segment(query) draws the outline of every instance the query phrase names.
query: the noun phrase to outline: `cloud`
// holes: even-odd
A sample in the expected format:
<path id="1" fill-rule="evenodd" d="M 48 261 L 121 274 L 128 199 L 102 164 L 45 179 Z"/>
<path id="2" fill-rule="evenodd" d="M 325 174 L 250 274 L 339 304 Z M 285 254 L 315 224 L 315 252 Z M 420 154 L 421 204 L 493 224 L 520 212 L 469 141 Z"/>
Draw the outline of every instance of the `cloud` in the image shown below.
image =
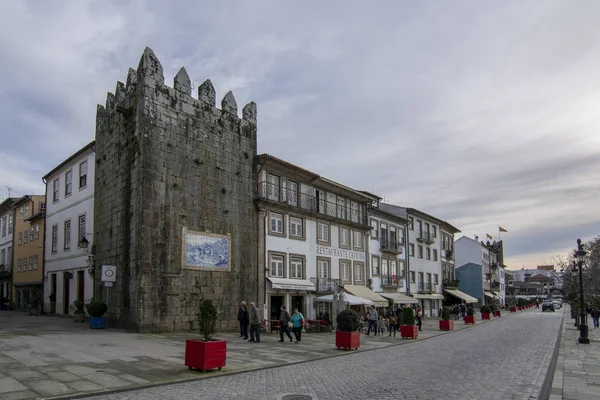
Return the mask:
<path id="1" fill-rule="evenodd" d="M 292 4 L 273 1 L 228 4 L 181 1 L 175 5 L 157 1 L 120 2 L 115 0 L 82 2 L 4 2 L 0 7 L 0 73 L 3 78 L 0 101 L 2 153 L 17 157 L 1 161 L 0 184 L 28 190 L 48 171 L 94 137 L 95 108 L 137 62 L 145 46 L 151 46 L 163 64 L 166 82 L 170 85 L 179 67 L 185 66 L 195 86 L 210 77 L 220 98 L 232 89 L 239 105 L 254 99 L 258 104 L 259 152 L 268 152 L 355 188 L 374 191 L 394 203 L 418 208 L 453 223 L 467 235 L 494 233 L 498 225 L 508 228 L 506 254 L 511 261 L 545 259 L 570 247 L 577 236 L 591 235 L 600 222 L 600 213 L 596 205 L 600 186 L 600 116 L 596 111 L 600 102 L 600 32 L 597 28 L 598 2 L 580 2 L 576 8 L 562 1 L 547 0 L 543 5 L 514 1 L 477 3 L 458 1 L 449 4 L 388 1 L 375 6 L 362 2 L 305 2 Z"/>

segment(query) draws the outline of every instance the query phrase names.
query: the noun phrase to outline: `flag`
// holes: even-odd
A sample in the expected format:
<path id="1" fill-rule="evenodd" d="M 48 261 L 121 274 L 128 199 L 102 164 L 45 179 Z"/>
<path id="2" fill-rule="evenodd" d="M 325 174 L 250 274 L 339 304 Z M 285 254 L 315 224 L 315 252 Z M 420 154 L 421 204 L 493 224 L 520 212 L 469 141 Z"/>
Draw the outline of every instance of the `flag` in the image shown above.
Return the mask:
<path id="1" fill-rule="evenodd" d="M 499 226 L 499 232 L 507 232 L 507 230 Z"/>
<path id="2" fill-rule="evenodd" d="M 492 239 L 494 238 L 492 236 L 486 233 L 486 235 L 487 239 L 493 240 Z"/>

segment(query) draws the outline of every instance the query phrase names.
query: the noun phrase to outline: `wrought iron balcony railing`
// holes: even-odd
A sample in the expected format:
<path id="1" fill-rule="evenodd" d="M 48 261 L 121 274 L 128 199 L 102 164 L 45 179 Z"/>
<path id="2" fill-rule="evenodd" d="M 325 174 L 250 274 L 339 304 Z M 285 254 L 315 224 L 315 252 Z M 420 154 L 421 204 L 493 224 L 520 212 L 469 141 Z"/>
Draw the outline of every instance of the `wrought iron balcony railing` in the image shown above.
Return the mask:
<path id="1" fill-rule="evenodd" d="M 417 231 L 418 235 L 417 240 L 420 242 L 424 242 L 430 244 L 434 243 L 433 237 L 432 237 L 431 233 L 427 231 L 422 230 L 418 232 Z"/>
<path id="2" fill-rule="evenodd" d="M 331 278 L 319 278 L 314 277 L 310 278 L 315 287 L 316 292 L 321 293 L 335 293 L 339 292 L 340 288 L 340 280 Z"/>
<path id="3" fill-rule="evenodd" d="M 452 250 L 445 250 L 445 256 L 446 260 L 452 260 L 454 259 L 454 255 Z"/>
<path id="4" fill-rule="evenodd" d="M 380 239 L 380 247 L 382 251 L 384 251 L 401 254 L 403 251 L 403 245 L 399 241 L 391 240 L 388 238 L 384 237 Z"/>
<path id="5" fill-rule="evenodd" d="M 429 282 L 420 282 L 419 285 L 419 293 L 432 293 L 437 292 L 437 284 L 436 284 Z"/>
<path id="6" fill-rule="evenodd" d="M 340 204 L 323 199 L 310 195 L 289 189 L 285 187 L 268 182 L 263 181 L 258 184 L 258 196 L 262 199 L 299 208 L 312 213 L 323 215 L 363 225 L 367 225 L 366 213 L 361 209 L 352 208 L 348 203 L 344 204 Z"/>
<path id="7" fill-rule="evenodd" d="M 381 278 L 381 286 L 398 287 L 404 287 L 404 281 L 402 277 L 397 275 L 382 275 Z"/>
<path id="8" fill-rule="evenodd" d="M 443 280 L 443 287 L 446 288 L 458 288 L 459 286 L 459 280 Z"/>

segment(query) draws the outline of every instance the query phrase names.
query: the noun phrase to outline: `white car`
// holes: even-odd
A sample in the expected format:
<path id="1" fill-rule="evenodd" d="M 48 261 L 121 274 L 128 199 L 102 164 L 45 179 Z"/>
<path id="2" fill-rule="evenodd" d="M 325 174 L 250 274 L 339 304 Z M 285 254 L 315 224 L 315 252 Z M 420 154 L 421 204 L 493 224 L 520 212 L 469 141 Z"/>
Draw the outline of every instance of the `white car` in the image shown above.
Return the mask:
<path id="1" fill-rule="evenodd" d="M 554 301 L 553 302 L 556 310 L 557 309 L 561 309 L 562 303 L 560 301 L 556 300 Z"/>

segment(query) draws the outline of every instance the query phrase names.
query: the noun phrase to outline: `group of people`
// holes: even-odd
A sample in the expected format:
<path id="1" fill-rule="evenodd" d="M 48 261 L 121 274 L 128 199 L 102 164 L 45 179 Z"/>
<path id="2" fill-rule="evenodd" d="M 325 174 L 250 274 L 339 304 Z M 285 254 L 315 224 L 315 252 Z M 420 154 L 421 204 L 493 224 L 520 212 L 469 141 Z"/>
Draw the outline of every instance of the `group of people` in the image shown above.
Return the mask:
<path id="1" fill-rule="evenodd" d="M 404 305 L 394 310 L 387 306 L 380 314 L 373 304 L 365 315 L 362 320 L 368 323 L 368 328 L 366 333 L 367 337 L 373 331 L 375 336 L 379 335 L 383 336 L 386 331 L 388 332 L 388 337 L 393 336 L 395 337 L 400 325 L 403 323 L 403 313 Z M 422 331 L 422 312 L 420 307 L 412 307 L 419 331 Z"/>
<path id="2" fill-rule="evenodd" d="M 248 303 L 241 301 L 238 311 L 238 319 L 240 326 L 240 337 L 251 342 L 260 343 L 261 319 L 259 311 L 254 302 Z M 301 343 L 301 336 L 305 321 L 303 315 L 299 312 L 298 308 L 294 308 L 292 316 L 290 315 L 285 306 L 281 306 L 279 319 L 280 325 L 280 338 L 279 342 L 284 342 L 284 334 L 286 334 L 291 343 L 293 340 L 290 332 L 290 328 L 293 332 L 297 343 Z M 248 327 L 250 327 L 250 337 L 248 337 Z"/>
<path id="3" fill-rule="evenodd" d="M 460 317 L 464 318 L 466 315 L 467 309 L 464 303 L 462 304 L 458 304 L 451 306 L 451 316 L 452 314 L 454 320 L 459 320 Z"/>

